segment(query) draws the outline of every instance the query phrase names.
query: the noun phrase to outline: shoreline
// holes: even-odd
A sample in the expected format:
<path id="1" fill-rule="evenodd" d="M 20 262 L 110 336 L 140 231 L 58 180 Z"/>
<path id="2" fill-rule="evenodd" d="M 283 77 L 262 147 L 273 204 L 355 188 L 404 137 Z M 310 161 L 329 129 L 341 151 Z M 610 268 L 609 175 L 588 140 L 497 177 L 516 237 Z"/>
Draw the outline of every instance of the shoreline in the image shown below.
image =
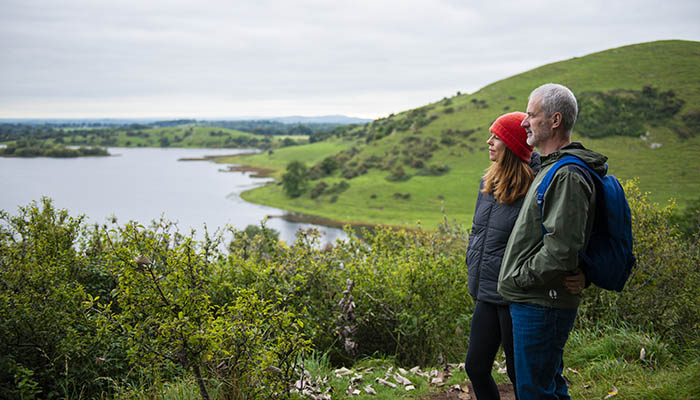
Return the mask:
<path id="1" fill-rule="evenodd" d="M 244 201 L 260 205 L 282 209 L 286 213 L 282 215 L 268 215 L 269 218 L 279 218 L 291 223 L 305 223 L 333 228 L 342 228 L 348 226 L 356 230 L 364 228 L 372 230 L 381 227 L 386 227 L 393 230 L 399 230 L 414 231 L 418 229 L 397 225 L 383 224 L 368 222 L 353 222 L 337 220 L 315 215 L 284 209 L 276 205 L 272 205 L 254 202 L 243 198 L 243 194 L 251 190 L 253 190 L 266 184 L 261 184 L 260 186 L 241 192 L 241 197 Z M 222 169 L 219 171 L 228 172 L 252 172 L 251 177 L 266 178 L 276 171 L 275 170 L 266 168 L 241 165 L 231 165 L 226 169 Z"/>
<path id="2" fill-rule="evenodd" d="M 279 216 L 268 216 L 271 218 L 280 218 L 288 222 L 303 223 L 307 223 L 335 228 L 342 228 L 348 226 L 354 229 L 360 229 L 365 228 L 370 230 L 382 227 L 386 227 L 395 230 L 401 230 L 412 231 L 416 229 L 407 228 L 409 227 L 364 222 L 350 222 L 340 221 L 312 215 L 288 211 L 287 214 Z"/>
<path id="3" fill-rule="evenodd" d="M 243 165 L 228 165 L 227 169 L 223 169 L 220 171 L 227 172 L 251 172 L 251 177 L 258 178 L 266 178 L 270 177 L 274 174 L 275 170 L 269 168 L 255 167 Z"/>

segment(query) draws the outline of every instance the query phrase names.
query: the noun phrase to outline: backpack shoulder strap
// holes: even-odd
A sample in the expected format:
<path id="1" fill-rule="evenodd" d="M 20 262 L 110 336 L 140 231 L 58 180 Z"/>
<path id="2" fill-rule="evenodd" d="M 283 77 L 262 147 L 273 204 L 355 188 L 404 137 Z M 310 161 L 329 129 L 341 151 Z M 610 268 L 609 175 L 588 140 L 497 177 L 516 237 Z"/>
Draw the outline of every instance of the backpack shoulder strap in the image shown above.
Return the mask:
<path id="1" fill-rule="evenodd" d="M 589 166 L 584 161 L 577 157 L 572 155 L 566 155 L 557 161 L 547 172 L 537 189 L 537 203 L 539 207 L 541 219 L 543 219 L 543 200 L 546 192 L 555 174 L 560 167 L 569 164 L 575 164 L 587 170 L 593 176 L 595 180 L 601 181 L 601 177 Z M 544 236 L 547 232 L 542 220 L 542 231 Z"/>

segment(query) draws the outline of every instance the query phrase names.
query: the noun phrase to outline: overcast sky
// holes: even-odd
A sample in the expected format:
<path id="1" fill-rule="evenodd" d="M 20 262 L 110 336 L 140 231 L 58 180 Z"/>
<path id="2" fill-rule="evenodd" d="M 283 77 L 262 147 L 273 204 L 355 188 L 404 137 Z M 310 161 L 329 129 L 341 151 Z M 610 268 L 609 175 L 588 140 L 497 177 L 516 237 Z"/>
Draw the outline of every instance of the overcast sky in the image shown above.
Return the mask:
<path id="1" fill-rule="evenodd" d="M 573 2 L 541 0 L 519 1 L 417 0 L 351 0 L 347 1 L 317 0 L 185 1 L 175 0 L 0 0 L 0 118 L 218 118 L 248 116 L 326 115 L 339 114 L 373 119 L 423 105 L 460 91 L 468 94 L 490 83 L 548 63 L 624 45 L 664 39 L 700 40 L 700 0 L 631 1 L 591 0 Z"/>

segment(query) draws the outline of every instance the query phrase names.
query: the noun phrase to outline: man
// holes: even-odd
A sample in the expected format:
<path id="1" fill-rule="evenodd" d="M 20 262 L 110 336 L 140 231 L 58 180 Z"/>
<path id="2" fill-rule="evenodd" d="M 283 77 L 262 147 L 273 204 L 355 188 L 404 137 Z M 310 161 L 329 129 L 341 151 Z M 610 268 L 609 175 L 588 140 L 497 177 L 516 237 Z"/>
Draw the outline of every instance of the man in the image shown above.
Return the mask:
<path id="1" fill-rule="evenodd" d="M 509 302 L 513 326 L 514 353 L 518 396 L 520 400 L 537 399 L 571 399 L 563 376 L 563 349 L 574 323 L 584 282 L 574 276 L 580 276 L 578 252 L 586 247 L 595 218 L 596 190 L 593 178 L 587 170 L 576 165 L 565 165 L 556 172 L 545 195 L 541 211 L 537 201 L 537 188 L 547 172 L 557 160 L 568 154 L 577 156 L 602 175 L 607 157 L 586 149 L 579 143 L 570 141 L 578 110 L 576 98 L 568 88 L 557 84 L 546 84 L 531 92 L 527 107 L 527 116 L 522 123 L 527 132 L 527 143 L 537 148 L 542 156 L 541 168 L 526 196 L 507 245 L 499 277 L 498 292 Z"/>

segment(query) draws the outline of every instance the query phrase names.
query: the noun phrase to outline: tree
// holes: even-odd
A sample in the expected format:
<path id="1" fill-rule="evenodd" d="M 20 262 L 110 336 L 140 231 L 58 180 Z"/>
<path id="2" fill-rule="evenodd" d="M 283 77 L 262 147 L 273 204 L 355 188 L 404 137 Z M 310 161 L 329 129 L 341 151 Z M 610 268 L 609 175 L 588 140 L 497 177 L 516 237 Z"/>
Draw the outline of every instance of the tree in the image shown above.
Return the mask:
<path id="1" fill-rule="evenodd" d="M 331 157 L 327 157 L 320 163 L 320 167 L 324 174 L 325 175 L 330 175 L 339 167 L 336 158 L 333 156 L 329 156 Z"/>
<path id="2" fill-rule="evenodd" d="M 287 164 L 286 171 L 282 176 L 282 184 L 285 192 L 288 196 L 293 198 L 298 197 L 306 190 L 308 179 L 308 169 L 304 163 L 295 160 Z"/>

